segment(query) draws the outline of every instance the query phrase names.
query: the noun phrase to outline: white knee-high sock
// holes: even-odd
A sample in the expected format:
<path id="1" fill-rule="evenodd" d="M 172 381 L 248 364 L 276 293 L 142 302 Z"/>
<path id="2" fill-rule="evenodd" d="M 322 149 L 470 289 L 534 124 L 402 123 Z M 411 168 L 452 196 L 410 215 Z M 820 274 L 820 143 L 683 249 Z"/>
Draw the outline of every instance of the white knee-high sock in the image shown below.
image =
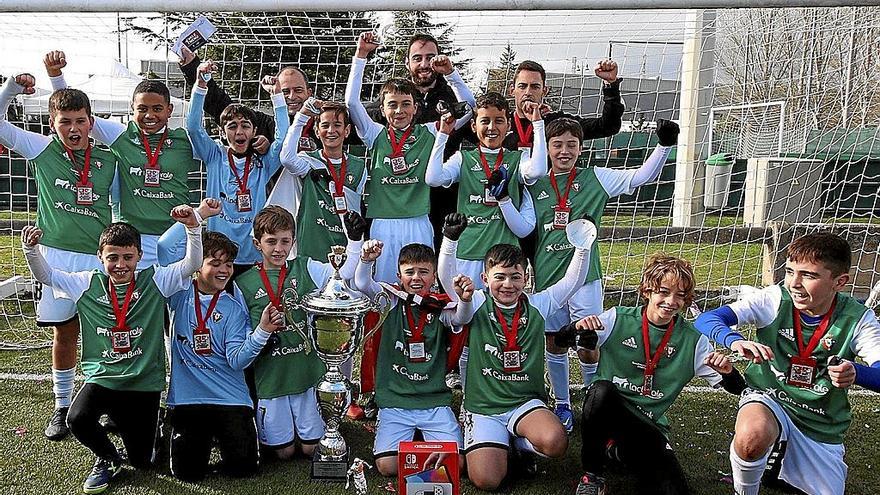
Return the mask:
<path id="1" fill-rule="evenodd" d="M 567 353 L 559 354 L 551 353 L 545 350 L 545 355 L 550 382 L 556 400 L 556 404 L 570 404 L 569 377 L 569 359 Z"/>
<path id="2" fill-rule="evenodd" d="M 732 442 L 730 448 L 730 457 L 735 493 L 742 495 L 757 495 L 760 489 L 761 481 L 767 462 L 769 455 L 769 450 L 762 458 L 755 461 L 746 461 L 740 458 L 736 452 Z"/>
<path id="3" fill-rule="evenodd" d="M 71 403 L 75 384 L 75 373 L 76 367 L 65 370 L 52 369 L 53 392 L 55 397 L 55 408 L 69 407 Z"/>
<path id="4" fill-rule="evenodd" d="M 461 382 L 462 392 L 465 392 L 465 387 L 467 371 L 467 366 L 469 349 L 466 345 L 465 347 L 463 347 L 461 355 L 459 359 L 459 370 Z"/>
<path id="5" fill-rule="evenodd" d="M 580 367 L 585 388 L 591 383 L 597 371 L 598 363 L 584 363 L 579 360 Z"/>
<path id="6" fill-rule="evenodd" d="M 542 457 L 546 457 L 544 454 L 536 450 L 529 440 L 524 437 L 516 437 L 514 441 L 514 447 L 518 450 L 538 455 Z"/>

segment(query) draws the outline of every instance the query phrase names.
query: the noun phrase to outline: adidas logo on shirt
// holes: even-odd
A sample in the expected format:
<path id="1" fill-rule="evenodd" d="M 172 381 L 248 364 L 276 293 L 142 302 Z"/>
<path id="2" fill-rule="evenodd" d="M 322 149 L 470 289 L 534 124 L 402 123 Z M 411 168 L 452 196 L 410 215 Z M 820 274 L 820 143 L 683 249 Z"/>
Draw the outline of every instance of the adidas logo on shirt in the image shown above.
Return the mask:
<path id="1" fill-rule="evenodd" d="M 261 286 L 256 292 L 254 296 L 254 299 L 259 299 L 267 296 L 267 294 L 263 288 Z"/>
<path id="2" fill-rule="evenodd" d="M 638 346 L 636 342 L 634 337 L 631 336 L 623 341 L 622 342 L 623 345 L 631 348 L 636 349 Z"/>
<path id="3" fill-rule="evenodd" d="M 546 191 L 541 191 L 541 193 L 537 196 L 537 200 L 549 199 L 549 196 Z"/>

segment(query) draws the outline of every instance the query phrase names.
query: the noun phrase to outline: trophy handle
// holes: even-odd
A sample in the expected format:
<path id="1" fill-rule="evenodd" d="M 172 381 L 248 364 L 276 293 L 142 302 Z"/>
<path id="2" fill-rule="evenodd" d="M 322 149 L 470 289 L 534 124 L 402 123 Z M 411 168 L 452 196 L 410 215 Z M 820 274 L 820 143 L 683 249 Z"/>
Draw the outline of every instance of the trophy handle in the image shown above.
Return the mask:
<path id="1" fill-rule="evenodd" d="M 376 325 L 368 332 L 364 336 L 361 340 L 360 346 L 363 346 L 381 326 L 388 316 L 390 312 L 392 304 L 391 303 L 391 297 L 383 290 L 377 293 L 373 301 L 374 307 L 373 309 L 379 312 L 379 319 Z"/>

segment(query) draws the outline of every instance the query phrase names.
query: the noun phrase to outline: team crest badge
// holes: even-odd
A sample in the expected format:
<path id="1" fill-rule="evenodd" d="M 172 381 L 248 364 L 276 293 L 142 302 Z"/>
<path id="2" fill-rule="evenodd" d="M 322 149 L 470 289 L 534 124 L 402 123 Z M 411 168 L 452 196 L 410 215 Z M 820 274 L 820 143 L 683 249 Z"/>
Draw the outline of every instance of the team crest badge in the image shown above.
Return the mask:
<path id="1" fill-rule="evenodd" d="M 666 350 L 665 348 L 665 353 L 667 358 L 672 358 L 676 351 L 675 347 L 671 346 L 667 346 Z"/>
<path id="2" fill-rule="evenodd" d="M 223 317 L 222 313 L 218 311 L 214 311 L 212 315 L 212 320 L 215 322 L 219 322 L 221 321 Z"/>
<path id="3" fill-rule="evenodd" d="M 169 138 L 168 137 L 165 141 L 165 147 L 169 148 L 172 147 L 173 143 L 173 140 Z"/>
<path id="4" fill-rule="evenodd" d="M 293 278 L 289 280 L 290 287 L 294 289 L 295 290 L 297 290 L 298 286 L 298 280 L 295 278 Z"/>
<path id="5" fill-rule="evenodd" d="M 831 350 L 837 341 L 831 336 L 830 335 L 826 335 L 821 341 L 822 347 L 826 350 Z"/>
<path id="6" fill-rule="evenodd" d="M 347 174 L 346 179 L 349 184 L 351 184 L 354 182 L 354 178 L 353 174 Z"/>
<path id="7" fill-rule="evenodd" d="M 577 192 L 578 192 L 580 188 L 580 184 L 576 182 L 572 183 L 572 189 Z"/>

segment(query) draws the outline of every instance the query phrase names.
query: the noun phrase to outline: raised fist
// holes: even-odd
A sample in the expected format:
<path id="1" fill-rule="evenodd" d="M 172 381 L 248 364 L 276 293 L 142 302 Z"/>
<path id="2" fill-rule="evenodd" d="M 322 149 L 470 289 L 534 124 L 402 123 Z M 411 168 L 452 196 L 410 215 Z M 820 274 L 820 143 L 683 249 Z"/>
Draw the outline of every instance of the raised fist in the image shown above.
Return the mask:
<path id="1" fill-rule="evenodd" d="M 205 88 L 207 87 L 207 83 L 212 77 L 212 72 L 217 71 L 217 66 L 212 60 L 207 60 L 201 63 L 200 63 L 197 69 L 197 83 L 200 87 Z"/>
<path id="2" fill-rule="evenodd" d="M 358 213 L 351 210 L 348 210 L 343 217 L 343 221 L 348 239 L 355 241 L 362 240 L 367 230 L 367 224 L 363 217 Z"/>
<path id="3" fill-rule="evenodd" d="M 440 116 L 439 125 L 439 132 L 446 135 L 450 135 L 454 129 L 454 125 L 456 121 L 455 117 L 450 113 L 445 113 Z"/>
<path id="4" fill-rule="evenodd" d="M 604 59 L 599 61 L 594 68 L 595 75 L 609 84 L 615 82 L 618 78 L 618 67 L 616 62 L 610 59 Z"/>
<path id="5" fill-rule="evenodd" d="M 656 126 L 656 133 L 659 139 L 659 144 L 662 146 L 673 146 L 677 144 L 677 141 L 680 130 L 679 126 L 675 122 L 662 119 L 658 119 Z"/>
<path id="6" fill-rule="evenodd" d="M 453 280 L 454 289 L 459 299 L 464 302 L 471 302 L 475 288 L 473 281 L 465 275 L 459 274 Z"/>
<path id="7" fill-rule="evenodd" d="M 200 203 L 197 209 L 200 216 L 204 219 L 215 216 L 220 214 L 222 207 L 220 200 L 213 198 L 204 198 Z"/>
<path id="8" fill-rule="evenodd" d="M 183 224 L 188 227 L 195 227 L 199 225 L 199 223 L 195 215 L 192 207 L 188 205 L 180 205 L 173 208 L 171 212 L 171 217 L 175 220 Z"/>
<path id="9" fill-rule="evenodd" d="M 357 43 L 357 58 L 366 58 L 371 53 L 377 49 L 380 45 L 379 39 L 377 34 L 373 32 L 366 32 L 359 35 Z"/>
<path id="10" fill-rule="evenodd" d="M 271 75 L 267 75 L 262 78 L 261 82 L 261 86 L 265 91 L 271 95 L 277 94 L 281 94 L 281 89 L 276 76 Z"/>
<path id="11" fill-rule="evenodd" d="M 444 55 L 438 55 L 431 60 L 431 67 L 437 74 L 446 75 L 452 74 L 454 67 L 451 61 L 448 56 Z"/>
<path id="12" fill-rule="evenodd" d="M 366 241 L 362 247 L 361 260 L 365 262 L 370 262 L 374 261 L 380 257 L 384 246 L 383 242 L 377 239 L 371 239 Z"/>
<path id="13" fill-rule="evenodd" d="M 508 187 L 509 183 L 508 178 L 508 171 L 506 167 L 502 167 L 493 171 L 486 185 L 489 192 L 497 201 L 501 201 L 508 196 L 509 192 Z"/>
<path id="14" fill-rule="evenodd" d="M 66 67 L 66 59 L 64 51 L 55 50 L 47 53 L 44 57 L 43 62 L 49 76 L 54 77 L 60 76 L 62 73 L 62 69 Z"/>
<path id="15" fill-rule="evenodd" d="M 21 236 L 21 241 L 23 245 L 32 247 L 38 244 L 43 234 L 42 230 L 34 226 L 28 225 L 23 228 Z"/>
<path id="16" fill-rule="evenodd" d="M 466 216 L 460 213 L 455 212 L 447 215 L 444 220 L 444 224 L 442 229 L 443 235 L 453 241 L 457 241 L 467 226 L 467 220 Z"/>
<path id="17" fill-rule="evenodd" d="M 34 94 L 35 90 L 35 80 L 34 76 L 28 73 L 23 73 L 15 76 L 14 81 L 22 87 L 21 94 Z"/>

